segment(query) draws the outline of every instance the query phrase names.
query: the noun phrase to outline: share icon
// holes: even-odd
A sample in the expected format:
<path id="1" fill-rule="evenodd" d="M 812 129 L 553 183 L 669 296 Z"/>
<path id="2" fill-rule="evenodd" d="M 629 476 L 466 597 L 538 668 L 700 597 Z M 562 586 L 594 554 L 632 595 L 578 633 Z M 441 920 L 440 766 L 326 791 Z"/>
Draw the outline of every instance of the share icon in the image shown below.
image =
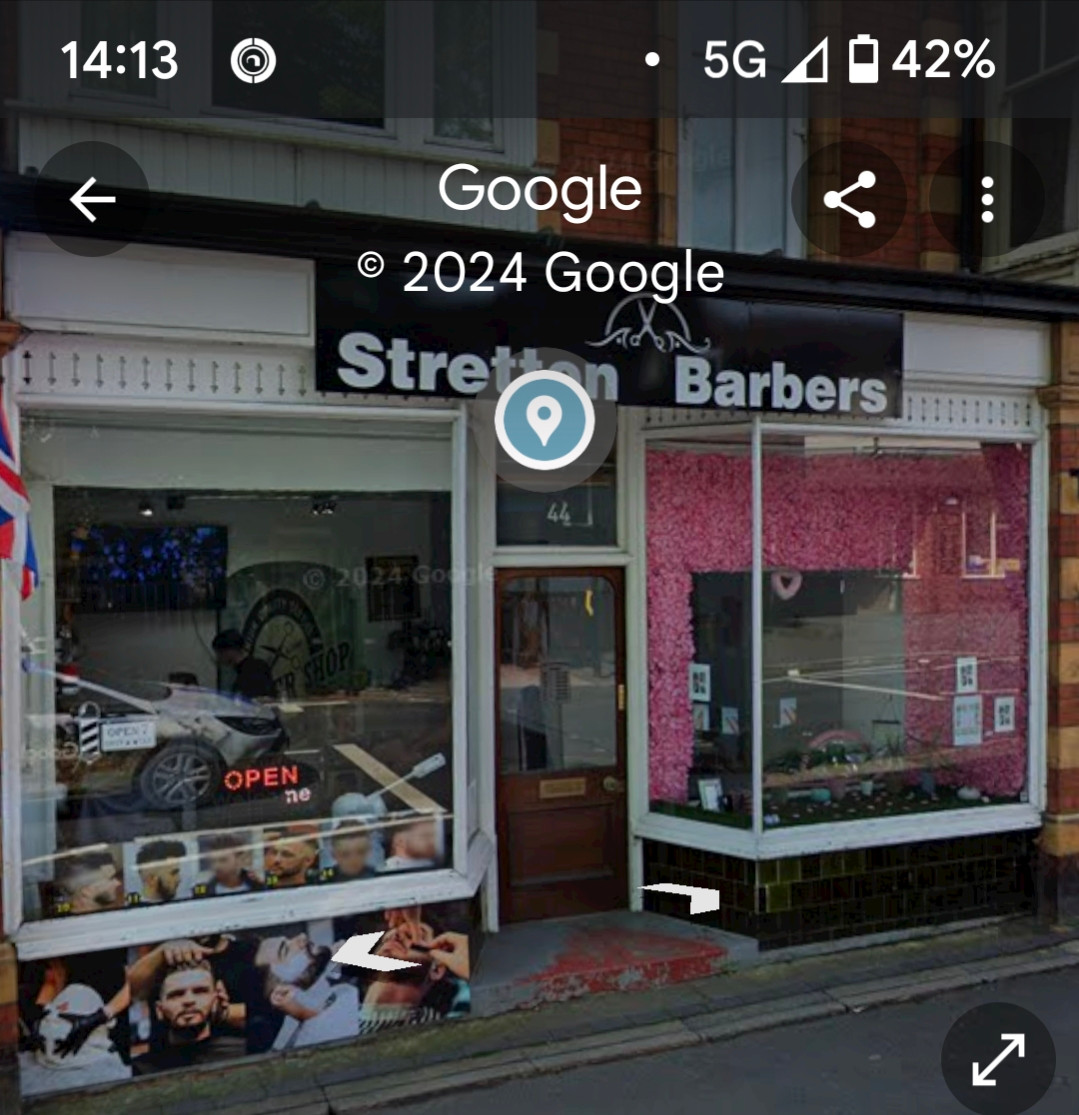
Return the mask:
<path id="1" fill-rule="evenodd" d="M 825 193 L 823 199 L 824 205 L 830 209 L 840 208 L 856 217 L 860 226 L 864 229 L 872 228 L 876 222 L 876 215 L 869 210 L 859 211 L 844 202 L 843 198 L 856 189 L 861 188 L 870 188 L 876 184 L 876 176 L 872 171 L 866 170 L 859 174 L 856 182 L 841 191 L 830 190 Z"/>

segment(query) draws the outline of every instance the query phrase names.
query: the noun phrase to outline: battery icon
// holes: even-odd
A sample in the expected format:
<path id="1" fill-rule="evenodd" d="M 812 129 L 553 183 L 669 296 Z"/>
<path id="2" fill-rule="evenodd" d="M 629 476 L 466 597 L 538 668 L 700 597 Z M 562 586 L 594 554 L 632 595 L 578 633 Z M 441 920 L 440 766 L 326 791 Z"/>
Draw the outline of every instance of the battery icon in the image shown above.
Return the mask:
<path id="1" fill-rule="evenodd" d="M 848 80 L 854 84 L 874 84 L 878 82 L 878 41 L 867 34 L 860 34 L 849 42 Z"/>

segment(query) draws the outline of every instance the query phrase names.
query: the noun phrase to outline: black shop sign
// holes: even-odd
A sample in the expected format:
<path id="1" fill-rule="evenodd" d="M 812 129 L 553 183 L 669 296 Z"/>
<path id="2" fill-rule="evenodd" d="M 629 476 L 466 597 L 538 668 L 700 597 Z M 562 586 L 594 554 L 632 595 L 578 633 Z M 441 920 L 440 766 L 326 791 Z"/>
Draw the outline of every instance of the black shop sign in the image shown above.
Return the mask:
<path id="1" fill-rule="evenodd" d="M 453 398 L 495 399 L 515 376 L 550 366 L 576 376 L 593 398 L 628 405 L 882 418 L 901 415 L 902 315 L 894 312 L 739 300 L 719 294 L 686 296 L 661 304 L 648 292 L 615 297 L 589 293 L 558 293 L 537 282 L 522 290 L 496 287 L 494 292 L 409 292 L 402 289 L 411 276 L 387 272 L 375 280 L 362 277 L 355 268 L 320 264 L 317 281 L 317 389 L 323 392 Z M 573 355 L 562 368 L 550 361 L 551 348 Z"/>

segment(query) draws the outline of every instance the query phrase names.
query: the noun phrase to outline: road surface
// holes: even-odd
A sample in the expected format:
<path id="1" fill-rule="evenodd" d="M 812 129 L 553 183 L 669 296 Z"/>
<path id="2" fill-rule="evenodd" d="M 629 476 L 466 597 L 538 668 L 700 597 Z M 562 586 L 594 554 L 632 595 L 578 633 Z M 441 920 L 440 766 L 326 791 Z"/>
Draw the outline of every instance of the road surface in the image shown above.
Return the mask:
<path id="1" fill-rule="evenodd" d="M 1050 1030 L 1057 1052 L 1056 1078 L 1044 1098 L 1029 1110 L 1031 1115 L 1079 1115 L 1079 969 L 1070 969 L 937 996 L 921 1003 L 904 1004 L 746 1035 L 738 1038 L 474 1090 L 414 1105 L 393 1107 L 394 1115 L 716 1115 L 963 1115 L 967 1110 L 947 1090 L 940 1069 L 941 1046 L 950 1027 L 963 1012 L 987 1002 L 1011 1002 L 1032 1011 Z M 986 1063 L 999 1051 L 990 1049 Z"/>

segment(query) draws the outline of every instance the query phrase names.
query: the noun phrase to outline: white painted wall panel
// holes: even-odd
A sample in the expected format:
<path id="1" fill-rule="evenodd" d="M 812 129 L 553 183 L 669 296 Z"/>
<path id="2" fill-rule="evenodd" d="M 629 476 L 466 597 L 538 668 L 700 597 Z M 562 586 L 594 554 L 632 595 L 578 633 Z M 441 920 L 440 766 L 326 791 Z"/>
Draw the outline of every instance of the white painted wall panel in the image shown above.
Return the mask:
<path id="1" fill-rule="evenodd" d="M 313 263 L 301 260 L 131 245 L 108 257 L 83 258 L 62 251 L 43 236 L 21 234 L 13 239 L 8 257 L 8 308 L 13 317 L 34 329 L 199 338 L 211 336 L 239 340 L 286 340 L 294 344 L 313 344 Z"/>
<path id="2" fill-rule="evenodd" d="M 471 211 L 455 211 L 442 202 L 438 188 L 439 177 L 452 162 L 491 159 L 489 152 L 431 150 L 429 158 L 414 149 L 376 150 L 373 141 L 345 133 L 324 132 L 315 144 L 273 136 L 273 125 L 265 125 L 264 138 L 214 133 L 228 131 L 229 121 L 192 121 L 159 126 L 42 116 L 23 116 L 19 121 L 18 169 L 42 168 L 55 153 L 75 142 L 95 140 L 111 143 L 128 152 L 141 166 L 152 190 L 268 204 L 305 206 L 313 201 L 326 210 L 529 232 L 536 228 L 536 214 L 525 205 L 505 212 L 485 204 Z M 523 184 L 531 174 L 514 165 L 483 167 L 476 181 L 486 183 L 499 174 L 510 174 Z M 514 149 L 524 150 L 524 140 L 516 139 Z"/>
<path id="3" fill-rule="evenodd" d="M 941 315 L 906 314 L 904 324 L 904 358 L 905 374 L 913 383 L 942 378 L 952 381 L 977 384 L 1038 386 L 1049 382 L 1051 373 L 1049 326 L 1040 323 L 1011 321 L 978 317 L 961 318 Z"/>
<path id="4" fill-rule="evenodd" d="M 47 441 L 25 438 L 22 465 L 28 479 L 58 484 L 129 488 L 135 478 L 142 489 L 227 489 L 235 491 L 407 491 L 449 490 L 452 473 L 450 436 L 432 429 L 427 437 L 401 437 L 390 423 L 367 424 L 362 435 L 354 430 L 349 437 L 325 422 L 305 434 L 281 432 L 269 438 L 258 432 L 247 433 L 239 420 L 222 430 L 190 429 L 120 428 L 108 425 L 51 424 Z"/>

